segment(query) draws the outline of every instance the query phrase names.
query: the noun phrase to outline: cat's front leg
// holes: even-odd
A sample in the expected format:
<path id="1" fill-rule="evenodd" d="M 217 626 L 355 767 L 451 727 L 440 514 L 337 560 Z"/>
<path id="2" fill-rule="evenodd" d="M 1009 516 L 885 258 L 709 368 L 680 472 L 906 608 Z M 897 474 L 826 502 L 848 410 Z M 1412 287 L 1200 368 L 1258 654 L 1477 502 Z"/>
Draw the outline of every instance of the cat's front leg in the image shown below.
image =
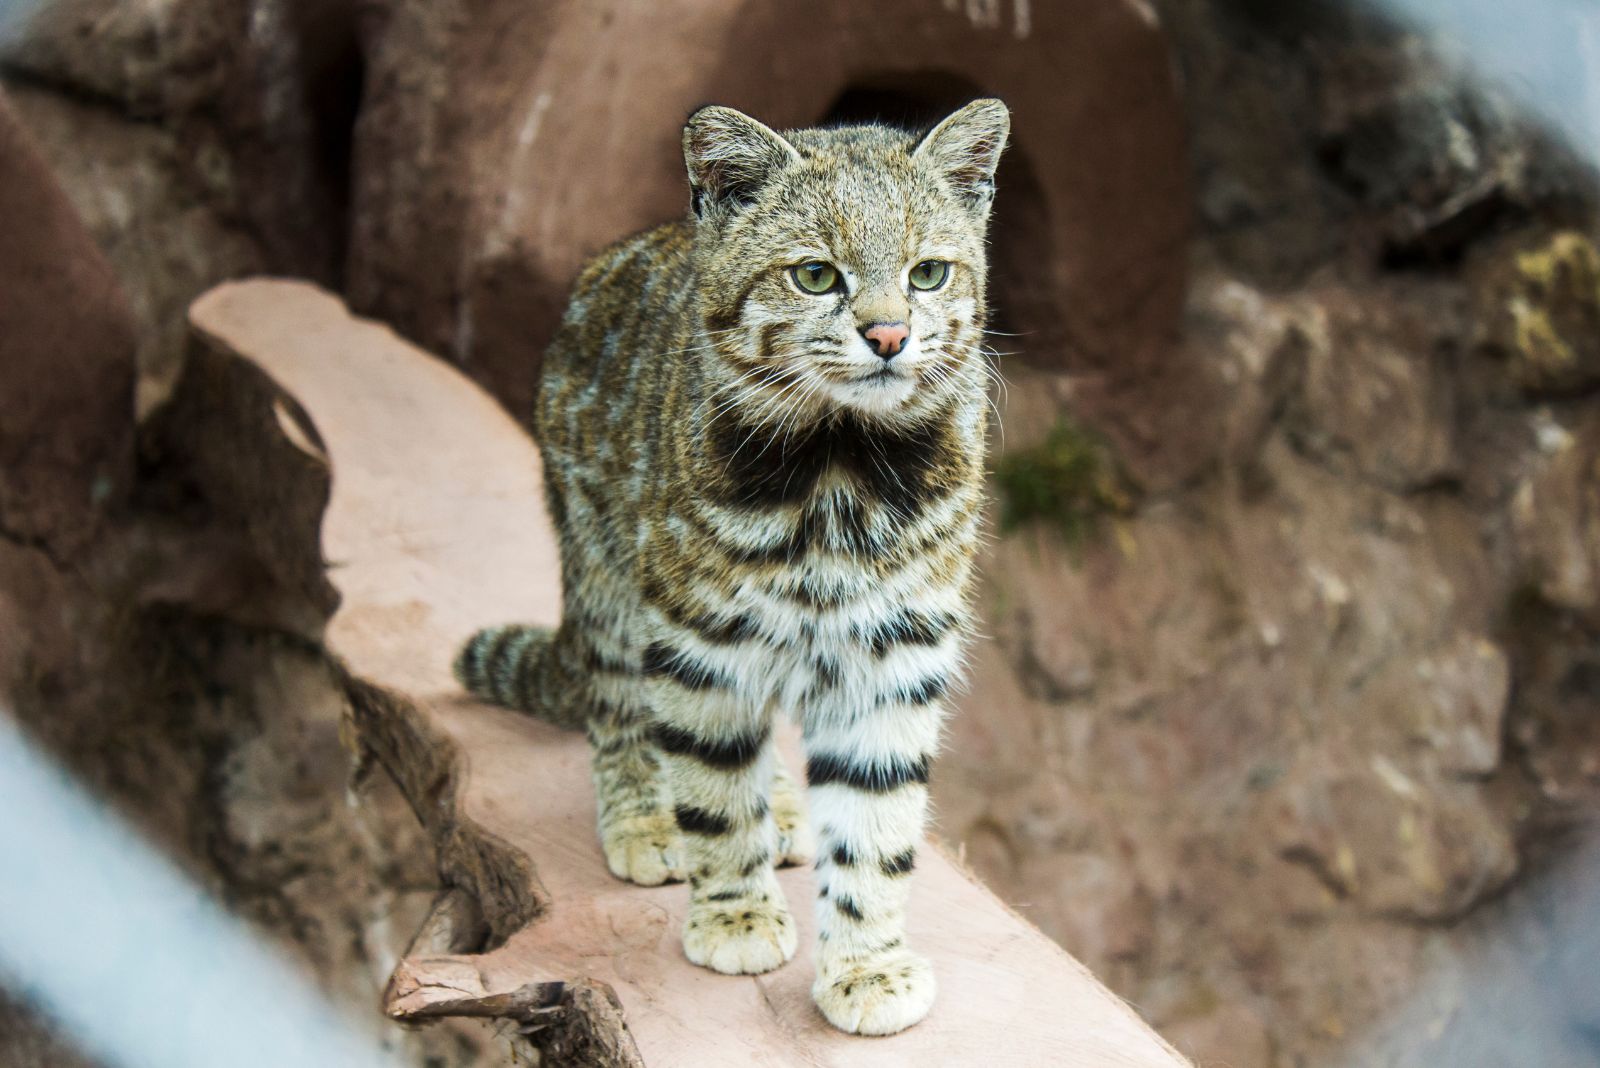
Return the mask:
<path id="1" fill-rule="evenodd" d="M 587 725 L 598 808 L 598 834 L 609 870 L 618 877 L 647 887 L 685 878 L 683 842 L 672 813 L 671 797 L 660 755 L 649 738 L 652 717 L 636 679 L 598 679 L 608 698 L 596 702 L 596 712 Z"/>
<path id="2" fill-rule="evenodd" d="M 757 974 L 777 968 L 794 956 L 797 932 L 773 871 L 777 837 L 768 799 L 776 758 L 770 716 L 765 708 L 717 685 L 710 672 L 700 671 L 688 656 L 658 649 L 653 655 L 658 680 L 652 736 L 667 770 L 677 824 L 683 838 L 691 902 L 683 934 L 684 953 L 692 962 L 726 974 Z"/>
<path id="3" fill-rule="evenodd" d="M 921 1020 L 932 1006 L 936 988 L 930 964 L 906 946 L 905 916 L 911 875 L 926 821 L 929 765 L 938 743 L 942 713 L 938 700 L 897 686 L 869 709 L 853 711 L 820 709 L 807 712 L 805 726 L 811 816 L 818 829 L 818 940 L 813 998 L 831 1024 L 847 1032 L 878 1035 L 895 1033 Z"/>

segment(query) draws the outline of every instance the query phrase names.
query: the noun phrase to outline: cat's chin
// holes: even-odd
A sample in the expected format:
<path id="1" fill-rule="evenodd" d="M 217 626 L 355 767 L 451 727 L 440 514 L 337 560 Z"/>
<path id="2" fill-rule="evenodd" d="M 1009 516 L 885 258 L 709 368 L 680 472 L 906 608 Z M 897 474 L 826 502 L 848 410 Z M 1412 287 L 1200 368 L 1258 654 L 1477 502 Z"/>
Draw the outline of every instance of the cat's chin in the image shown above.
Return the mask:
<path id="1" fill-rule="evenodd" d="M 881 418 L 892 416 L 903 411 L 913 398 L 918 384 L 914 377 L 901 372 L 885 370 L 862 378 L 834 390 L 836 402 L 841 406 L 862 415 Z"/>

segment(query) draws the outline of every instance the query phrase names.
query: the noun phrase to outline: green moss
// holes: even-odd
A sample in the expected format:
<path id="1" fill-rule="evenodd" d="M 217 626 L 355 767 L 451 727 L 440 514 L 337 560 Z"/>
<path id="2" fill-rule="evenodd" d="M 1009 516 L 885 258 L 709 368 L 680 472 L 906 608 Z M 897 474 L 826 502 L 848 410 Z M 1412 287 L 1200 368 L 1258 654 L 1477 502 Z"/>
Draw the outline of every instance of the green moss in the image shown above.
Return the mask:
<path id="1" fill-rule="evenodd" d="M 1002 499 L 1001 530 L 1006 533 L 1030 522 L 1046 522 L 1055 528 L 1069 545 L 1079 546 L 1096 534 L 1103 517 L 1128 513 L 1131 503 L 1124 480 L 1104 443 L 1075 422 L 1062 416 L 1044 442 L 1031 448 L 1009 452 L 999 459 L 994 474 Z"/>

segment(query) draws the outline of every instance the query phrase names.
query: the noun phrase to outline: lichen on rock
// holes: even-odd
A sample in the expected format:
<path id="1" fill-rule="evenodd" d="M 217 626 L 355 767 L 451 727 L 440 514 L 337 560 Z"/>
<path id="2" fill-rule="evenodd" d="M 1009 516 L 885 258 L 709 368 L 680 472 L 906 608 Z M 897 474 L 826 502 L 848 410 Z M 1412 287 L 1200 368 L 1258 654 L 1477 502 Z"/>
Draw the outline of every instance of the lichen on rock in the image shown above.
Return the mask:
<path id="1" fill-rule="evenodd" d="M 1563 230 L 1530 244 L 1516 245 L 1495 255 L 1482 286 L 1482 300 L 1489 310 L 1483 341 L 1505 357 L 1512 380 L 1525 392 L 1541 394 L 1572 394 L 1600 385 L 1600 251 L 1591 237 L 1575 230 Z"/>

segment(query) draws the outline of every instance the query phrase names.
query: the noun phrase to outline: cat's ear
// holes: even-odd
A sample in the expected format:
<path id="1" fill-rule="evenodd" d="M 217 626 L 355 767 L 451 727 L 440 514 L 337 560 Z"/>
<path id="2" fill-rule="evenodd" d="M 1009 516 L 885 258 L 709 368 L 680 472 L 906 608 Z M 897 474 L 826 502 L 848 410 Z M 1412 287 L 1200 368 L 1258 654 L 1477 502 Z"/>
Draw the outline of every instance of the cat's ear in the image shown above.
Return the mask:
<path id="1" fill-rule="evenodd" d="M 980 214 L 986 213 L 994 196 L 996 168 L 1009 136 L 1010 120 L 1008 107 L 998 99 L 988 98 L 975 101 L 958 110 L 934 127 L 912 150 L 913 159 L 941 174 L 972 209 Z"/>
<path id="2" fill-rule="evenodd" d="M 754 199 L 757 191 L 781 169 L 800 160 L 798 151 L 780 135 L 761 123 L 734 109 L 714 105 L 700 108 L 689 117 L 683 132 L 683 147 L 692 191 L 695 214 L 703 217 L 716 208 L 742 206 Z"/>

